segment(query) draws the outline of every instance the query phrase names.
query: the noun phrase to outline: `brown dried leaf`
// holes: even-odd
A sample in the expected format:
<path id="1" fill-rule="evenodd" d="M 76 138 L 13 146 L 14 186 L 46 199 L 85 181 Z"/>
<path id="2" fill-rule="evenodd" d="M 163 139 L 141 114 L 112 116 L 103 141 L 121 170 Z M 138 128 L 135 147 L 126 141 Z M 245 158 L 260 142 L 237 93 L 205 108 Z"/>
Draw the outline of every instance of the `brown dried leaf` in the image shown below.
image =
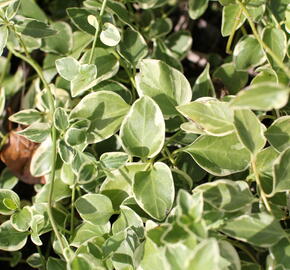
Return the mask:
<path id="1" fill-rule="evenodd" d="M 1 159 L 11 171 L 17 177 L 24 182 L 28 184 L 32 184 L 45 183 L 45 177 L 35 177 L 31 175 L 30 170 L 30 166 L 31 160 L 35 150 L 38 148 L 39 144 L 32 142 L 28 140 L 24 137 L 17 134 L 17 131 L 21 130 L 21 128 L 17 128 L 17 129 L 10 132 L 8 137 L 8 141 L 2 149 L 0 153 L 0 157 Z"/>

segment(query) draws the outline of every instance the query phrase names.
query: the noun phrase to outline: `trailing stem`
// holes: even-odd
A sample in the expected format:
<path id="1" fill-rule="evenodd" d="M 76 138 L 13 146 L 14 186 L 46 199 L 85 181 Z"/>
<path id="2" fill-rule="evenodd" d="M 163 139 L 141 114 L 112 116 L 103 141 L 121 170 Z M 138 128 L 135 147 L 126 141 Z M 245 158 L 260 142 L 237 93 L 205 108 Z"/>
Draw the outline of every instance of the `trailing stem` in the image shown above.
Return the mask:
<path id="1" fill-rule="evenodd" d="M 56 130 L 52 122 L 51 128 L 52 148 L 52 153 L 51 160 L 52 164 L 51 171 L 49 177 L 49 181 L 50 187 L 49 185 L 48 206 L 48 216 L 54 233 L 55 233 L 56 237 L 59 242 L 62 249 L 63 250 L 66 246 L 59 232 L 55 221 L 53 217 L 52 210 L 52 201 L 54 189 L 55 175 L 56 168 L 57 148 L 56 139 L 57 141 Z M 53 121 L 53 117 L 55 109 L 54 102 L 54 98 L 49 85 L 46 80 L 43 74 L 40 66 L 33 60 L 29 54 L 25 56 L 11 48 L 8 49 L 17 57 L 23 60 L 32 66 L 40 78 L 44 86 L 47 90 L 49 99 L 50 117 L 51 121 Z M 22 40 L 20 36 L 20 40 Z"/>
<path id="2" fill-rule="evenodd" d="M 101 5 L 101 10 L 99 15 L 98 22 L 99 25 L 95 32 L 94 38 L 90 54 L 89 60 L 89 64 L 93 63 L 92 62 L 95 46 L 97 41 L 100 30 L 100 29 L 102 26 L 102 18 L 105 11 L 106 3 L 107 5 L 107 0 L 103 0 L 102 7 Z"/>
<path id="3" fill-rule="evenodd" d="M 243 14 L 243 10 L 240 8 L 239 12 L 236 19 L 235 18 L 235 23 L 231 31 L 226 47 L 226 53 L 231 54 L 232 52 L 231 47 L 234 36 L 237 28 L 240 22 L 242 14 Z"/>
<path id="4" fill-rule="evenodd" d="M 252 168 L 255 178 L 260 194 L 262 200 L 266 208 L 269 213 L 273 213 L 272 212 L 271 208 L 267 199 L 267 195 L 264 191 L 261 183 L 258 171 L 256 165 L 256 161 L 255 157 L 252 157 L 251 160 L 251 164 Z"/>
<path id="5" fill-rule="evenodd" d="M 280 60 L 272 50 L 262 39 L 259 34 L 251 17 L 244 3 L 241 2 L 241 0 L 238 0 L 238 2 L 242 10 L 248 21 L 254 35 L 257 40 L 261 46 L 265 51 L 265 52 L 269 54 L 280 68 L 285 72 L 286 76 L 290 79 L 290 69 Z"/>

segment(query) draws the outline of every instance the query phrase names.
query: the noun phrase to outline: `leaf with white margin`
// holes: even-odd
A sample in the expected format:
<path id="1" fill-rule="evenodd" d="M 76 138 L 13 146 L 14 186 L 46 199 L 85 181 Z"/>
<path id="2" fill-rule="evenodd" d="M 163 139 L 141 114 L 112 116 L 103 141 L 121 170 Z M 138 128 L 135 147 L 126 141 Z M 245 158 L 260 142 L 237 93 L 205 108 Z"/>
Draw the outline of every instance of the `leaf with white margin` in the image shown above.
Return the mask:
<path id="1" fill-rule="evenodd" d="M 260 247 L 267 248 L 271 247 L 281 239 L 286 236 L 286 234 L 277 220 L 273 216 L 266 213 L 256 213 L 248 215 L 244 215 L 228 220 L 222 228 L 222 232 L 229 236 L 241 241 Z"/>
<path id="2" fill-rule="evenodd" d="M 125 116 L 129 110 L 130 106 L 117 94 L 112 92 L 106 91 L 99 91 L 87 95 L 82 99 L 70 113 L 70 120 L 87 119 L 91 121 L 91 124 L 89 128 L 87 137 L 88 143 L 95 143 L 106 139 L 113 135 L 116 131 L 117 132 Z"/>
<path id="3" fill-rule="evenodd" d="M 240 142 L 236 134 L 232 132 L 232 134 L 225 136 L 221 137 L 205 135 L 201 136 L 190 145 L 184 148 L 184 151 L 190 154 L 194 160 L 198 163 L 198 165 L 208 172 L 214 175 L 219 176 L 224 176 L 232 174 L 237 172 L 244 171 L 249 166 L 250 162 L 250 153 Z"/>
<path id="4" fill-rule="evenodd" d="M 192 256 L 190 260 L 188 260 L 186 270 L 201 270 L 199 269 L 208 270 L 220 270 L 219 266 L 220 256 L 219 248 L 217 240 L 214 238 L 211 238 L 201 241 L 193 250 Z"/>
<path id="5" fill-rule="evenodd" d="M 191 101 L 192 93 L 191 87 L 188 81 L 184 75 L 179 71 L 171 67 L 165 63 L 159 60 L 145 59 L 139 62 L 140 73 L 136 77 L 137 92 L 140 97 L 146 95 L 154 99 L 157 103 L 165 116 L 173 116 L 178 114 L 175 108 L 177 105 L 181 105 L 189 103 Z"/>
<path id="6" fill-rule="evenodd" d="M 52 164 L 52 141 L 50 135 L 45 141 L 41 143 L 34 153 L 31 161 L 30 168 L 31 174 L 36 177 L 42 176 L 47 174 L 50 172 Z"/>
<path id="7" fill-rule="evenodd" d="M 29 125 L 39 121 L 43 119 L 43 113 L 38 111 L 34 109 L 28 109 L 26 110 L 22 110 L 14 114 L 9 117 L 9 120 L 13 122 L 25 125 Z"/>
<path id="8" fill-rule="evenodd" d="M 78 61 L 72 57 L 64 57 L 66 58 L 57 59 L 55 62 L 56 68 L 59 74 L 66 80 L 70 81 L 74 79 L 78 75 L 80 67 L 80 65 Z"/>
<path id="9" fill-rule="evenodd" d="M 265 82 L 267 83 L 258 83 L 250 86 L 239 92 L 239 93 L 229 104 L 235 109 L 247 109 L 268 111 L 274 109 L 279 109 L 283 107 L 287 104 L 289 96 L 290 90 L 288 87 L 280 84 Z"/>
<path id="10" fill-rule="evenodd" d="M 133 156 L 141 157 L 142 158 L 146 157 L 151 158 L 157 155 L 161 150 L 163 146 L 165 138 L 165 122 L 161 111 L 159 107 L 154 100 L 147 96 L 144 96 L 134 102 L 129 112 L 123 121 L 120 130 L 120 137 L 124 148 L 127 152 Z"/>
<path id="11" fill-rule="evenodd" d="M 134 197 L 141 208 L 148 214 L 155 219 L 161 221 L 166 217 L 170 210 L 173 204 L 175 191 L 174 188 L 174 184 L 172 174 L 170 168 L 165 164 L 160 162 L 156 162 L 152 168 L 146 171 L 142 171 L 135 174 L 133 185 L 133 191 Z"/>
<path id="12" fill-rule="evenodd" d="M 0 250 L 9 251 L 9 252 L 14 251 L 16 251 L 22 249 L 26 243 L 29 232 L 21 232 L 14 229 L 10 221 L 5 221 L 7 222 L 2 223 L 0 227 Z"/>
<path id="13" fill-rule="evenodd" d="M 272 190 L 276 192 L 289 191 L 290 189 L 290 147 L 283 152 L 279 156 L 274 163 L 274 170 L 273 168 L 274 176 L 274 190 Z"/>
<path id="14" fill-rule="evenodd" d="M 250 110 L 235 110 L 234 113 L 234 122 L 238 137 L 243 144 L 252 154 L 256 155 L 259 151 L 263 149 L 267 141 L 264 135 L 264 131 L 266 130 L 266 127 L 262 124 L 254 113 Z"/>
<path id="15" fill-rule="evenodd" d="M 221 102 L 215 99 L 211 98 L 201 98 L 197 100 L 188 104 L 182 105 L 177 107 L 177 110 L 186 117 L 193 121 L 204 130 L 207 134 L 215 136 L 224 136 L 229 134 L 234 131 L 233 121 L 234 119 L 233 114 L 233 110 L 229 106 L 229 104 L 225 102 Z"/>
<path id="16" fill-rule="evenodd" d="M 20 208 L 20 200 L 18 194 L 11 190 L 7 189 L 0 189 L 0 214 L 5 215 L 10 215 L 14 213 L 16 209 Z"/>
<path id="17" fill-rule="evenodd" d="M 110 23 L 106 22 L 105 24 L 104 22 L 103 28 L 100 34 L 100 39 L 103 43 L 104 44 L 108 46 L 113 47 L 119 44 L 121 37 L 120 33 L 117 27 L 114 25 Z"/>
<path id="18" fill-rule="evenodd" d="M 111 201 L 109 198 L 101 194 L 87 194 L 83 196 L 78 198 L 75 203 L 75 206 L 78 212 L 82 218 L 84 220 L 92 223 L 93 224 L 106 224 L 114 213 L 114 212 Z"/>
<path id="19" fill-rule="evenodd" d="M 72 97 L 75 97 L 82 94 L 87 90 L 91 88 L 97 84 L 96 78 L 97 76 L 97 67 L 93 64 L 82 64 L 80 66 L 78 74 L 75 76 L 71 82 L 71 93 Z"/>
<path id="20" fill-rule="evenodd" d="M 265 133 L 265 135 L 269 142 L 274 148 L 280 152 L 284 151 L 285 150 L 289 147 L 290 147 L 290 116 L 282 116 L 284 117 L 280 117 L 274 121 L 270 127 L 269 127 Z"/>

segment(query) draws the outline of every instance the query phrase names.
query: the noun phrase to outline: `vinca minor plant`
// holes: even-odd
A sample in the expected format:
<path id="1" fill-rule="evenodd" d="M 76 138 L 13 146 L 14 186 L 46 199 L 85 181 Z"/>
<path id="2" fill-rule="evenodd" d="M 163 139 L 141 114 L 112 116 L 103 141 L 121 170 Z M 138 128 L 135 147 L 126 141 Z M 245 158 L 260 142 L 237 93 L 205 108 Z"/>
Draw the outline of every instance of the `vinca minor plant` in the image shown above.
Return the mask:
<path id="1" fill-rule="evenodd" d="M 290 192 L 290 106 L 288 101 L 290 76 L 290 5 L 289 0 L 8 0 L 0 0 L 0 118 L 1 138 L 0 213 L 0 269 L 96 270 L 290 270 L 290 265 Z"/>

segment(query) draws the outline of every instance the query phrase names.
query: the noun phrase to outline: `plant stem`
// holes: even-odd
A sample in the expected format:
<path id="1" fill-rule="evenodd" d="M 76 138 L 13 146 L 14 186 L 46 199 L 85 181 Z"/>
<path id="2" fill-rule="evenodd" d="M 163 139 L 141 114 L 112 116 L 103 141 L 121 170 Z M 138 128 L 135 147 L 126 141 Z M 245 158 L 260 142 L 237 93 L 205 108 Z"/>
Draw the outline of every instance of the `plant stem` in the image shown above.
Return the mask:
<path id="1" fill-rule="evenodd" d="M 269 213 L 273 213 L 272 212 L 271 208 L 267 199 L 267 196 L 263 189 L 260 179 L 258 171 L 256 165 L 256 161 L 254 156 L 252 156 L 251 160 L 251 164 L 252 168 L 255 178 L 257 185 L 259 189 L 261 198 L 266 208 Z"/>
<path id="2" fill-rule="evenodd" d="M 226 47 L 226 53 L 231 54 L 232 52 L 231 47 L 234 36 L 237 28 L 240 22 L 242 13 L 243 13 L 243 9 L 242 11 L 241 7 L 238 13 L 237 18 L 236 17 L 235 22 L 230 34 Z"/>
<path id="3" fill-rule="evenodd" d="M 282 60 L 281 61 L 272 50 L 261 38 L 250 15 L 245 5 L 240 1 L 242 0 L 238 0 L 238 3 L 243 11 L 243 12 L 247 19 L 249 23 L 253 33 L 255 37 L 261 46 L 265 51 L 265 52 L 269 54 L 280 68 L 285 72 L 286 76 L 290 79 L 290 69 L 284 64 Z"/>
<path id="4" fill-rule="evenodd" d="M 53 230 L 55 234 L 57 239 L 59 242 L 62 249 L 64 249 L 66 245 L 63 241 L 57 228 L 57 226 L 52 213 L 52 201 L 54 188 L 55 174 L 56 168 L 57 148 L 56 139 L 57 141 L 56 130 L 52 122 L 51 130 L 52 146 L 52 156 L 51 158 L 52 166 L 49 178 L 50 187 L 49 185 L 48 206 L 48 216 Z M 55 110 L 54 102 L 54 98 L 49 85 L 48 84 L 42 72 L 42 70 L 40 66 L 28 55 L 28 57 L 23 55 L 22 54 L 17 52 L 14 49 L 10 48 L 8 49 L 17 57 L 18 57 L 26 62 L 32 66 L 40 78 L 45 87 L 48 91 L 49 102 L 50 112 L 50 116 L 51 120 L 53 119 L 53 115 Z"/>
<path id="5" fill-rule="evenodd" d="M 75 211 L 74 205 L 75 197 L 76 189 L 76 185 L 74 184 L 72 188 L 71 206 L 71 210 L 70 225 L 70 235 L 72 238 L 74 231 L 74 209 Z"/>
<path id="6" fill-rule="evenodd" d="M 99 25 L 95 32 L 94 38 L 90 54 L 89 61 L 88 63 L 91 64 L 92 62 L 95 46 L 97 41 L 99 32 L 100 32 L 100 28 L 102 27 L 102 18 L 105 11 L 106 3 L 107 5 L 107 0 L 103 0 L 102 7 L 101 5 L 101 10 L 99 15 L 98 22 Z"/>

